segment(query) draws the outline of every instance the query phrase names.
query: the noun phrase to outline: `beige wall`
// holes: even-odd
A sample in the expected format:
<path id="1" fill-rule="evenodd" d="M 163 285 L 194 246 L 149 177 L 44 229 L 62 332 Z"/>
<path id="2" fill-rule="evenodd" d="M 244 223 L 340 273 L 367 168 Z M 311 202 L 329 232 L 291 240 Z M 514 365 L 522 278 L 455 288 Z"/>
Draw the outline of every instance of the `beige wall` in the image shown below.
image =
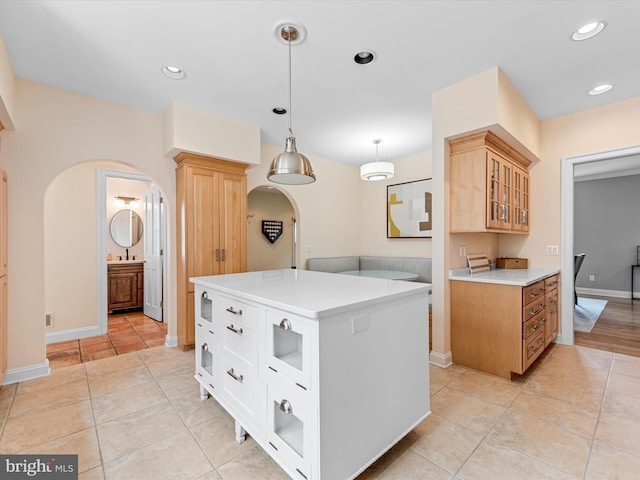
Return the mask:
<path id="1" fill-rule="evenodd" d="M 45 313 L 52 313 L 54 317 L 54 325 L 46 329 L 47 333 L 58 332 L 73 329 L 97 326 L 97 283 L 96 188 L 96 171 L 98 167 L 118 169 L 124 168 L 115 162 L 83 162 L 62 172 L 51 182 L 45 193 L 44 200 L 44 274 Z"/>
<path id="2" fill-rule="evenodd" d="M 295 212 L 291 203 L 287 197 L 278 191 L 274 193 L 249 191 L 247 205 L 248 219 L 247 232 L 248 256 L 247 261 L 248 271 L 258 271 L 274 269 L 291 268 L 293 264 L 293 220 Z M 283 222 L 283 228 L 281 236 L 273 244 L 262 234 L 262 220 L 274 220 Z"/>
<path id="3" fill-rule="evenodd" d="M 430 178 L 432 177 L 432 171 L 431 152 L 424 152 L 415 155 L 395 160 L 395 174 L 393 178 L 387 181 L 366 182 L 359 179 L 359 173 L 354 173 L 361 185 L 360 201 L 360 254 L 367 255 L 432 257 L 432 238 L 387 238 L 387 185 L 390 185 Z"/>
<path id="4" fill-rule="evenodd" d="M 42 364 L 45 360 L 45 315 L 44 280 L 45 276 L 44 231 L 45 192 L 53 180 L 63 171 L 73 165 L 92 160 L 105 160 L 122 162 L 140 171 L 156 182 L 167 195 L 170 241 L 175 238 L 175 162 L 162 155 L 162 116 L 148 113 L 21 79 L 16 79 L 15 89 L 16 131 L 2 133 L 1 164 L 5 166 L 9 179 L 9 333 L 8 370 Z M 175 335 L 175 291 L 175 253 L 171 244 L 169 263 L 170 292 L 168 317 L 170 324 L 169 335 Z"/>
<path id="5" fill-rule="evenodd" d="M 562 234 L 561 209 L 561 170 L 562 158 L 575 155 L 591 153 L 620 147 L 640 144 L 640 96 L 631 99 L 543 121 L 541 125 L 542 139 L 541 162 L 530 169 L 531 183 L 531 232 L 529 236 L 518 238 L 506 236 L 501 240 L 501 248 L 530 259 L 531 263 L 537 267 L 560 268 L 560 256 L 546 255 L 546 245 L 561 245 Z"/>
<path id="6" fill-rule="evenodd" d="M 298 138 L 298 150 L 306 155 L 311 162 L 317 178 L 316 182 L 306 185 L 278 185 L 279 189 L 288 197 L 294 207 L 298 221 L 299 235 L 298 268 L 306 268 L 306 259 L 312 257 L 323 257 L 341 255 L 356 255 L 360 253 L 360 224 L 359 209 L 362 184 L 357 167 L 347 165 L 313 156 L 304 151 L 304 138 Z M 260 185 L 275 185 L 267 180 L 266 175 L 272 159 L 282 151 L 282 146 L 262 144 L 261 165 L 247 169 L 248 192 Z"/>

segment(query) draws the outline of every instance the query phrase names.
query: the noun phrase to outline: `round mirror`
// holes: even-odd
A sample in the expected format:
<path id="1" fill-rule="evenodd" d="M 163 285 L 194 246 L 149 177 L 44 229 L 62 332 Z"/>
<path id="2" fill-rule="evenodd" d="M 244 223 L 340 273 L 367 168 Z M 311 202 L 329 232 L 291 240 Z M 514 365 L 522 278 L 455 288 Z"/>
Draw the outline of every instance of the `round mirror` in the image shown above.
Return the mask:
<path id="1" fill-rule="evenodd" d="M 143 232 L 143 226 L 142 221 L 137 213 L 132 210 L 124 209 L 115 213 L 112 218 L 110 224 L 110 233 L 115 243 L 122 247 L 128 248 L 138 243 L 142 236 Z"/>

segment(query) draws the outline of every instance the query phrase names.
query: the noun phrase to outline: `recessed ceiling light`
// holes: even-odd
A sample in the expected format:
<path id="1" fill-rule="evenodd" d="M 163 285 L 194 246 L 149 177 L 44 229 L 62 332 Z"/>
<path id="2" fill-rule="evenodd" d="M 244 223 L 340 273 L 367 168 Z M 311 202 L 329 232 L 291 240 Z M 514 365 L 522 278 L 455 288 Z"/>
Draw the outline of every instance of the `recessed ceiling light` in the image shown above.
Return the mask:
<path id="1" fill-rule="evenodd" d="M 361 51 L 354 56 L 354 62 L 361 65 L 364 65 L 372 63 L 376 58 L 376 56 L 375 52 L 371 51 Z"/>
<path id="2" fill-rule="evenodd" d="M 283 115 L 287 113 L 287 111 L 285 108 L 281 107 L 274 107 L 272 110 L 273 113 L 279 115 Z"/>
<path id="3" fill-rule="evenodd" d="M 601 21 L 592 22 L 581 27 L 576 31 L 572 34 L 572 39 L 576 41 L 580 41 L 588 39 L 593 37 L 601 32 L 605 27 L 605 23 Z"/>
<path id="4" fill-rule="evenodd" d="M 186 73 L 181 69 L 177 67 L 173 66 L 164 66 L 162 69 L 162 73 L 167 77 L 173 79 L 183 79 L 186 77 Z"/>
<path id="5" fill-rule="evenodd" d="M 609 91 L 613 88 L 611 84 L 601 84 L 591 89 L 588 93 L 590 95 L 599 95 L 605 93 Z"/>

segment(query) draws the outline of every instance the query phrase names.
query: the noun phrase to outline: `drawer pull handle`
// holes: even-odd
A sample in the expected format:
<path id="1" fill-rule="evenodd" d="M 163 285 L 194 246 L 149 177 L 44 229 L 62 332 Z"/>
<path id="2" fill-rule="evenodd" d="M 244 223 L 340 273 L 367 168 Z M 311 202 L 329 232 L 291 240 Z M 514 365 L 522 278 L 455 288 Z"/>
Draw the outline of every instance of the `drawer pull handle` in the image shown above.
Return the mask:
<path id="1" fill-rule="evenodd" d="M 202 346 L 202 350 L 206 352 L 207 350 L 208 352 L 208 344 L 206 343 L 205 342 Z"/>
<path id="2" fill-rule="evenodd" d="M 288 319 L 284 318 L 279 324 L 279 327 L 284 330 L 291 330 L 291 324 Z"/>
<path id="3" fill-rule="evenodd" d="M 279 408 L 283 413 L 287 414 L 291 414 L 292 412 L 292 408 L 290 403 L 285 399 L 284 398 L 281 402 L 280 401 Z"/>
<path id="4" fill-rule="evenodd" d="M 241 309 L 237 311 L 233 309 L 235 308 L 232 307 L 230 307 L 226 309 L 226 311 L 235 315 L 242 315 L 242 309 Z"/>
<path id="5" fill-rule="evenodd" d="M 544 343 L 544 338 L 540 338 L 540 340 L 538 342 L 539 345 L 543 345 Z"/>
<path id="6" fill-rule="evenodd" d="M 533 325 L 528 329 L 532 332 L 536 331 L 539 328 L 538 325 Z"/>
<path id="7" fill-rule="evenodd" d="M 208 297 L 208 293 L 205 291 L 204 291 L 201 296 L 203 299 L 207 299 Z"/>
<path id="8" fill-rule="evenodd" d="M 539 321 L 540 324 L 543 324 L 547 322 L 546 318 L 541 318 Z"/>
<path id="9" fill-rule="evenodd" d="M 307 476 L 303 473 L 297 468 L 296 467 L 296 471 L 305 479 L 307 479 Z"/>
<path id="10" fill-rule="evenodd" d="M 231 369 L 227 371 L 227 374 L 233 378 L 235 380 L 241 383 L 243 382 L 243 375 L 236 375 L 233 368 L 231 368 Z"/>
<path id="11" fill-rule="evenodd" d="M 233 324 L 232 324 L 225 327 L 229 330 L 235 333 L 240 335 L 243 334 L 243 330 L 242 328 L 236 329 Z"/>

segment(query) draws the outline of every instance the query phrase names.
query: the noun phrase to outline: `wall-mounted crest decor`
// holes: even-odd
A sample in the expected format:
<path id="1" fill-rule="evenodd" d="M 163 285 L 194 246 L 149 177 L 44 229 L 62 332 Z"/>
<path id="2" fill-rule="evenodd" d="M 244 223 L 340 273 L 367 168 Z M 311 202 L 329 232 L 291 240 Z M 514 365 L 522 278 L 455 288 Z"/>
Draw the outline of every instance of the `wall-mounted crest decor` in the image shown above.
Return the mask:
<path id="1" fill-rule="evenodd" d="M 387 186 L 387 238 L 432 238 L 432 179 L 425 179 L 416 181 Z"/>
<path id="2" fill-rule="evenodd" d="M 264 236 L 268 239 L 271 244 L 275 243 L 278 238 L 279 238 L 283 231 L 283 221 L 267 220 L 262 220 L 262 232 Z"/>

